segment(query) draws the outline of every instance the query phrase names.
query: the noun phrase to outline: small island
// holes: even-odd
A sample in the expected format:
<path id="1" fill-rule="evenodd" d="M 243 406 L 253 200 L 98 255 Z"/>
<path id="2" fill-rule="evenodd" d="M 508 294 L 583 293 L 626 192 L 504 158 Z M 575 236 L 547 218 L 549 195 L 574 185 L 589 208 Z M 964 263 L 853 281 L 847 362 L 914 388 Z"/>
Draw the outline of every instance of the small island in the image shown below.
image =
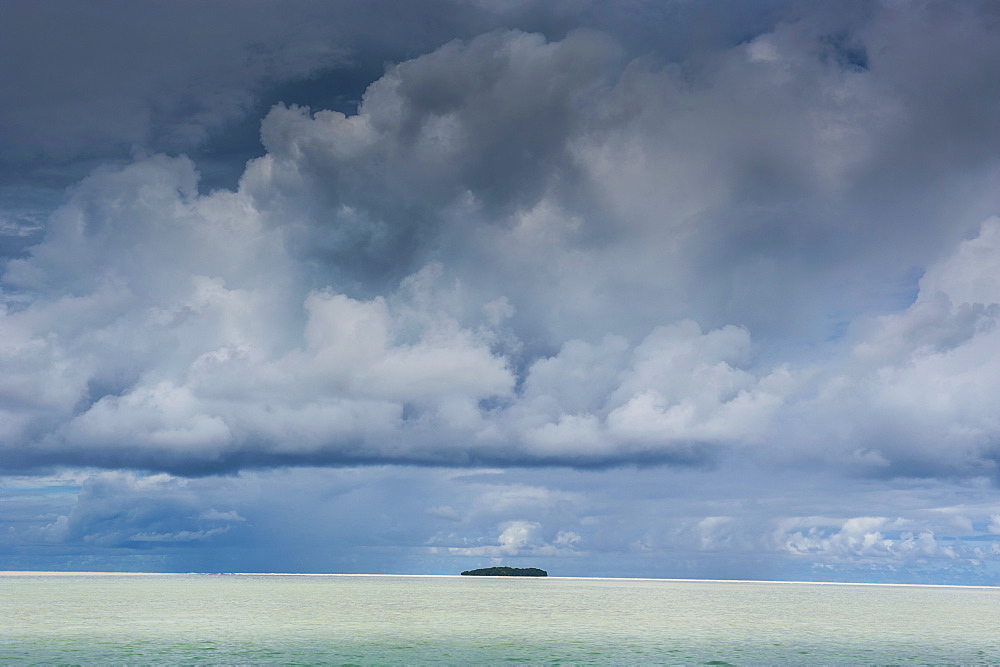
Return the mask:
<path id="1" fill-rule="evenodd" d="M 516 576 L 543 577 L 547 576 L 547 571 L 537 568 L 514 568 L 506 566 L 492 567 L 460 572 L 464 576 Z"/>

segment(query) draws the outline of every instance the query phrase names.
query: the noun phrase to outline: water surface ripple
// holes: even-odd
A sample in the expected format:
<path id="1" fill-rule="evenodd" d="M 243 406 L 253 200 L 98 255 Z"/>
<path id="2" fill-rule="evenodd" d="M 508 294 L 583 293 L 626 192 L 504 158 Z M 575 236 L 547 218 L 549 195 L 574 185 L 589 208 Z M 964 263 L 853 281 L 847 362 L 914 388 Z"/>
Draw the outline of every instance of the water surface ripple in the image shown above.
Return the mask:
<path id="1" fill-rule="evenodd" d="M 812 663 L 837 664 L 965 664 L 1000 663 L 1000 589 L 598 579 L 281 575 L 56 575 L 0 574 L 0 662 L 27 664 L 164 663 L 339 664 L 408 663 L 739 664 Z"/>

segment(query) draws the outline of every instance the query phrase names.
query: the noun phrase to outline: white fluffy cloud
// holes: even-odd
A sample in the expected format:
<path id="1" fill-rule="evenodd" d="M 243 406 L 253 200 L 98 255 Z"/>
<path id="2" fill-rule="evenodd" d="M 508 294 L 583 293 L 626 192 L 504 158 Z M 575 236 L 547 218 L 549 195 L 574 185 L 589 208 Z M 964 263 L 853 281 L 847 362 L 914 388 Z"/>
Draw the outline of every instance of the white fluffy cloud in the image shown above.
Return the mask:
<path id="1" fill-rule="evenodd" d="M 1000 375 L 1000 330 L 996 327 L 1000 312 L 1000 284 L 997 279 L 1000 256 L 1000 221 L 994 218 L 984 222 L 979 233 L 929 268 L 920 281 L 916 300 L 906 309 L 861 325 L 850 360 L 828 380 L 809 407 L 818 423 L 828 425 L 823 434 L 808 439 L 814 445 L 823 438 L 834 455 L 852 452 L 853 464 L 875 469 L 886 468 L 888 473 L 947 474 L 995 474 L 1000 436 L 998 379 Z"/>
<path id="2" fill-rule="evenodd" d="M 510 393 L 514 380 L 504 360 L 492 354 L 482 335 L 420 306 L 421 293 L 396 314 L 381 296 L 364 302 L 324 289 L 312 289 L 284 248 L 281 230 L 264 227 L 254 206 L 240 193 L 193 194 L 194 173 L 190 162 L 156 157 L 119 171 L 94 175 L 54 216 L 47 240 L 27 259 L 10 262 L 4 278 L 11 297 L 3 318 L 6 367 L 7 446 L 15 463 L 19 455 L 85 460 L 85 451 L 114 452 L 141 465 L 172 458 L 211 461 L 248 448 L 288 452 L 359 447 L 367 437 L 394 432 L 406 403 L 447 419 L 459 419 L 463 404 Z M 34 439 L 46 443 L 26 454 L 23 443 Z M 19 303 L 20 294 L 31 296 L 30 303 Z"/>
<path id="3" fill-rule="evenodd" d="M 796 382 L 787 369 L 778 369 L 759 376 L 747 370 L 751 349 L 749 334 L 736 326 L 703 333 L 695 323 L 688 321 L 657 328 L 631 351 L 621 338 L 609 337 L 598 346 L 570 340 L 557 355 L 537 361 L 527 372 L 520 402 L 509 410 L 508 422 L 537 452 L 557 458 L 576 455 L 583 459 L 613 459 L 625 452 L 638 458 L 696 460 L 705 455 L 705 445 L 757 443 L 767 432 L 770 420 Z"/>

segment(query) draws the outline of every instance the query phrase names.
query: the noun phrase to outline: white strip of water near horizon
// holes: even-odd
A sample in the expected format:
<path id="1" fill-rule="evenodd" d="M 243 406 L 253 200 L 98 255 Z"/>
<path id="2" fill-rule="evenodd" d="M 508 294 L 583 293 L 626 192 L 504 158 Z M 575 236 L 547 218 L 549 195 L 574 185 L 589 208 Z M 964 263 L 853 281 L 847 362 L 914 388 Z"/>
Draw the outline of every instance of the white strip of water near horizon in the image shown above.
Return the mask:
<path id="1" fill-rule="evenodd" d="M 881 664 L 1000 663 L 1000 589 L 987 587 L 871 585 L 680 580 L 366 575 L 35 573 L 0 573 L 0 663 L 272 663 L 454 663 L 725 664 L 770 663 Z"/>

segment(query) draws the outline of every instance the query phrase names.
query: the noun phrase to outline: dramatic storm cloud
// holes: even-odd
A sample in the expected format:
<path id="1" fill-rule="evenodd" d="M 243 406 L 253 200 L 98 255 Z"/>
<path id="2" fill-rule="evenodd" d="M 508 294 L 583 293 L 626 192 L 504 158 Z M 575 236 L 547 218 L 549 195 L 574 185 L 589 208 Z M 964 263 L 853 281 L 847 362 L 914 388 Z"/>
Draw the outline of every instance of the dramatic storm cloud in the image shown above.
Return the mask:
<path id="1" fill-rule="evenodd" d="M 130 5 L 109 24 L 100 10 L 56 3 L 64 15 L 9 1 L 1 6 L 23 30 L 5 46 L 24 66 L 3 69 L 2 170 L 17 175 L 0 193 L 0 464 L 8 479 L 10 522 L 0 562 L 12 566 L 325 570 L 450 571 L 471 563 L 521 558 L 562 563 L 573 574 L 993 581 L 998 574 L 1000 502 L 994 503 L 1000 448 L 1000 88 L 1000 15 L 992 4 L 861 2 L 824 10 L 789 2 L 750 5 L 535 3 L 295 3 L 290 13 L 248 2 L 245 15 L 219 3 Z M 345 544 L 328 560 L 276 553 L 275 537 L 308 550 Z M 58 64 L 74 57 L 91 72 L 70 82 Z M 247 127 L 259 128 L 259 143 L 242 140 Z M 192 47 L 172 58 L 182 36 Z"/>

